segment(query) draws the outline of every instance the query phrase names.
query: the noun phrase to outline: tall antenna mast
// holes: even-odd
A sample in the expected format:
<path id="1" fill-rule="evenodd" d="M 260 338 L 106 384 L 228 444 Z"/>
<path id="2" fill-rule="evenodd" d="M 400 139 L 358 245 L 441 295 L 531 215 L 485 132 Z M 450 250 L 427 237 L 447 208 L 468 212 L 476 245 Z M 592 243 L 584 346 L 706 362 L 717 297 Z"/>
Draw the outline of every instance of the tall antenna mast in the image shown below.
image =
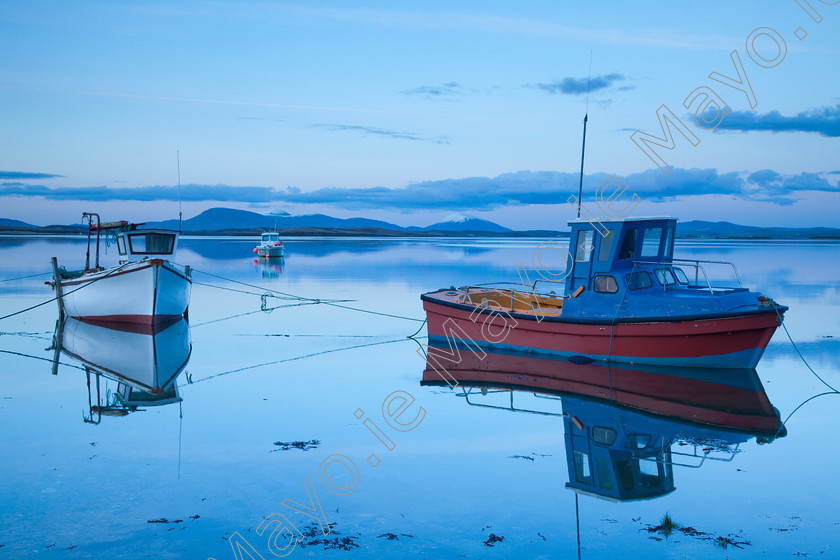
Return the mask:
<path id="1" fill-rule="evenodd" d="M 580 212 L 582 197 L 582 186 L 584 170 L 585 143 L 586 133 L 586 128 L 588 120 L 588 113 L 589 95 L 591 83 L 591 75 L 592 51 L 590 51 L 590 62 L 588 83 L 587 87 L 586 110 L 585 116 L 583 122 L 583 139 L 582 146 L 581 165 L 579 186 L 579 190 L 577 210 L 577 217 L 580 218 Z"/>
<path id="2" fill-rule="evenodd" d="M 178 180 L 179 202 L 179 232 L 183 231 L 182 230 L 181 221 L 182 223 L 181 199 L 181 190 L 180 167 L 180 161 L 179 150 L 176 151 L 177 158 Z"/>

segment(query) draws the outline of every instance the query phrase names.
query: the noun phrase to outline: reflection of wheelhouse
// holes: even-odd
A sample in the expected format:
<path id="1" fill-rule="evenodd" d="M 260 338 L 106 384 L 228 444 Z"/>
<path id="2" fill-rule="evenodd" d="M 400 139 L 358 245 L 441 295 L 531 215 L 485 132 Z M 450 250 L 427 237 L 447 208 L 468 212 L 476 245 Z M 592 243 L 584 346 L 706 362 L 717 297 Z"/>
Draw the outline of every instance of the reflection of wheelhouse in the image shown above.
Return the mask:
<path id="1" fill-rule="evenodd" d="M 437 386 L 457 384 L 464 392 L 466 402 L 471 405 L 563 417 L 569 481 L 567 487 L 578 493 L 616 501 L 651 499 L 670 493 L 675 489 L 673 466 L 700 467 L 707 460 L 732 461 L 741 445 L 754 437 L 761 444 L 787 434 L 778 413 L 769 401 L 755 370 L 644 367 L 579 364 L 544 358 L 489 354 L 482 359 L 467 350 L 446 360 L 446 349 L 430 347 L 421 384 Z M 541 403 L 541 409 L 516 405 L 515 398 Z M 559 397 L 563 412 L 549 408 Z"/>

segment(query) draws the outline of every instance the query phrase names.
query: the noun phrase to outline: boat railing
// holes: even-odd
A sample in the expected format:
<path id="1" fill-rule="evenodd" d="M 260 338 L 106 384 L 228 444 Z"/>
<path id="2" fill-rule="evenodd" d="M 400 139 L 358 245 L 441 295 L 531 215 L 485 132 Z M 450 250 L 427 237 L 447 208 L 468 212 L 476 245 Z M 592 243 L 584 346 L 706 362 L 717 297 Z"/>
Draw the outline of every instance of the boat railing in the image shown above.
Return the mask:
<path id="1" fill-rule="evenodd" d="M 507 389 L 491 389 L 489 390 L 485 387 L 478 388 L 476 387 L 465 387 L 462 394 L 463 394 L 467 403 L 472 406 L 517 412 L 521 412 L 539 415 L 561 417 L 568 417 L 569 413 L 535 410 L 516 407 L 514 404 L 514 395 L 515 391 Z M 478 389 L 482 396 L 492 393 L 510 393 L 509 405 L 505 406 L 494 404 L 488 404 L 470 401 L 470 399 L 473 389 Z M 539 398 L 538 393 L 533 393 L 534 396 Z"/>
<path id="2" fill-rule="evenodd" d="M 474 305 L 481 305 L 482 301 L 477 303 L 472 298 L 472 289 L 482 289 L 493 288 L 499 286 L 516 286 L 524 288 L 523 283 L 509 282 L 489 282 L 491 283 L 473 284 L 455 290 L 465 294 L 467 300 Z M 539 293 L 534 291 L 533 286 L 531 291 L 525 293 L 560 299 L 569 297 L 564 295 L 559 295 L 552 293 Z M 516 297 L 517 290 L 510 288 L 510 307 L 513 308 Z M 521 288 L 520 292 L 526 292 Z"/>
<path id="3" fill-rule="evenodd" d="M 662 462 L 669 465 L 691 468 L 699 468 L 707 461 L 731 462 L 740 451 L 738 443 L 733 446 L 710 443 L 700 445 L 696 442 L 692 443 L 686 442 L 673 442 L 669 445 L 664 447 L 657 456 L 633 456 L 641 461 Z M 693 447 L 693 452 L 677 451 L 671 448 L 674 443 L 681 445 L 689 445 Z"/>
<path id="4" fill-rule="evenodd" d="M 688 285 L 697 288 L 701 287 L 699 276 L 701 272 L 706 285 L 711 295 L 715 295 L 715 290 L 722 291 L 731 290 L 728 288 L 719 286 L 714 288 L 703 264 L 728 265 L 733 269 L 739 288 L 743 287 L 738 273 L 734 263 L 726 261 L 713 261 L 693 259 L 671 259 L 666 261 L 634 261 L 634 267 L 637 265 L 657 265 L 664 268 L 669 268 L 687 266 L 695 269 L 695 276 L 694 284 Z"/>

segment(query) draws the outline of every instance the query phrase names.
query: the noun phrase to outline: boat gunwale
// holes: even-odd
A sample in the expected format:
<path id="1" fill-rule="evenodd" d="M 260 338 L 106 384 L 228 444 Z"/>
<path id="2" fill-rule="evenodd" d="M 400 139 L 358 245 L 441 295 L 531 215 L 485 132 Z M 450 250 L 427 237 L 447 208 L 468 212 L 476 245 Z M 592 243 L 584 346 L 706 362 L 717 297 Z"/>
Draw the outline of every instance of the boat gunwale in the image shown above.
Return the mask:
<path id="1" fill-rule="evenodd" d="M 438 290 L 420 295 L 422 301 L 457 309 L 491 315 L 496 314 L 503 314 L 511 317 L 540 322 L 545 321 L 561 323 L 596 325 L 666 323 L 726 319 L 733 319 L 769 315 L 783 315 L 790 307 L 776 304 L 769 306 L 765 309 L 743 310 L 736 312 L 730 312 L 672 316 L 632 317 L 594 318 L 573 318 L 563 317 L 559 314 L 545 313 L 539 314 L 536 309 L 532 314 L 505 308 L 495 309 L 475 304 L 471 305 L 435 298 L 431 295 L 452 290 Z M 757 308 L 761 304 L 755 304 Z"/>

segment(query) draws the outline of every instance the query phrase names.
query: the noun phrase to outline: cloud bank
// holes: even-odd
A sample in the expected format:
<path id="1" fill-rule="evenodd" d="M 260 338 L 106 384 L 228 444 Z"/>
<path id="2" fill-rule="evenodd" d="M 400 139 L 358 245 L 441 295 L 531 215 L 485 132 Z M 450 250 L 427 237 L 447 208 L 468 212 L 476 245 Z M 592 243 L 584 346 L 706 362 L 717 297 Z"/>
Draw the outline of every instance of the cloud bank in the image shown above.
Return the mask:
<path id="1" fill-rule="evenodd" d="M 579 78 L 568 77 L 548 83 L 538 83 L 534 85 L 527 85 L 523 87 L 533 87 L 550 94 L 579 95 L 610 88 L 615 84 L 626 80 L 626 77 L 620 73 L 612 73 L 607 75 Z M 626 86 L 619 89 L 623 90 L 632 89 L 632 86 Z"/>
<path id="2" fill-rule="evenodd" d="M 776 111 L 760 115 L 747 111 L 733 111 L 726 116 L 715 130 L 761 131 L 778 132 L 812 132 L 828 137 L 840 137 L 840 104 L 830 107 L 821 107 L 801 112 L 794 116 L 785 116 Z"/>
<path id="3" fill-rule="evenodd" d="M 357 188 L 328 187 L 307 191 L 295 187 L 277 188 L 270 187 L 190 184 L 182 186 L 180 196 L 183 201 L 208 201 L 254 203 L 273 203 L 334 205 L 346 209 L 391 209 L 401 211 L 436 210 L 488 210 L 513 206 L 565 204 L 569 196 L 577 192 L 579 177 L 577 173 L 520 171 L 492 177 L 473 177 L 421 182 L 402 188 L 375 187 Z M 807 191 L 840 192 L 835 173 L 803 173 L 795 175 L 784 175 L 769 169 L 747 172 L 720 173 L 714 169 L 675 169 L 665 177 L 659 170 L 652 169 L 622 177 L 628 184 L 628 194 L 632 191 L 645 200 L 659 202 L 704 195 L 720 195 L 746 200 L 760 200 L 782 205 L 792 204 L 800 193 Z M 0 184 L 0 197 L 41 197 L 52 200 L 116 201 L 173 201 L 179 198 L 178 186 L 152 186 L 131 188 L 93 187 L 55 187 L 16 182 Z M 595 188 L 610 175 L 604 173 L 593 173 L 584 178 L 585 200 L 593 200 Z"/>

